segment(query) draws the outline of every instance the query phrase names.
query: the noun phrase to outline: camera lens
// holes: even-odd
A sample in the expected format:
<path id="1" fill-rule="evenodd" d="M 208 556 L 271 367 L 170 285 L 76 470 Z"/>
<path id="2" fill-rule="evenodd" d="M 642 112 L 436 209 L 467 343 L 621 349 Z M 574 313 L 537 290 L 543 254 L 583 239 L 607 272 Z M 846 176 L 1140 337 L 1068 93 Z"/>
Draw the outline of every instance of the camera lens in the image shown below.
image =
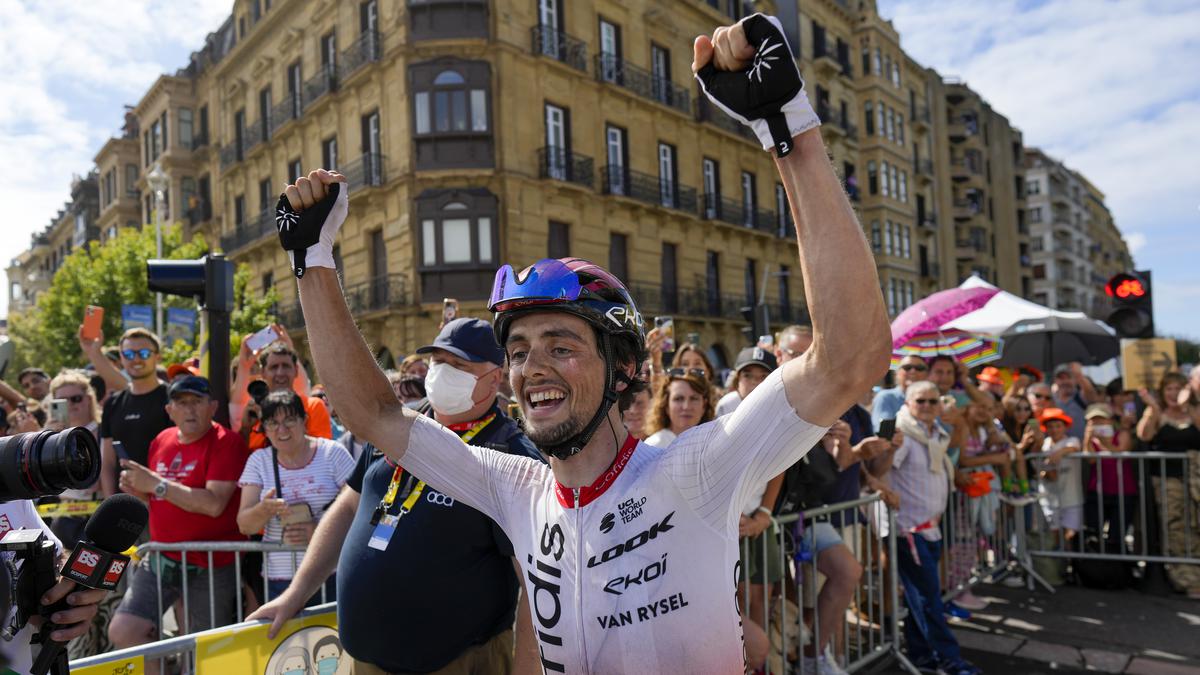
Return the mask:
<path id="1" fill-rule="evenodd" d="M 257 405 L 261 405 L 263 400 L 269 393 L 269 387 L 265 381 L 261 380 L 254 380 L 248 384 L 247 391 L 251 398 Z"/>
<path id="2" fill-rule="evenodd" d="M 59 494 L 66 489 L 85 488 L 95 483 L 100 471 L 100 451 L 94 436 L 86 428 L 76 427 L 57 432 L 45 430 L 0 438 L 0 501 L 34 498 Z"/>

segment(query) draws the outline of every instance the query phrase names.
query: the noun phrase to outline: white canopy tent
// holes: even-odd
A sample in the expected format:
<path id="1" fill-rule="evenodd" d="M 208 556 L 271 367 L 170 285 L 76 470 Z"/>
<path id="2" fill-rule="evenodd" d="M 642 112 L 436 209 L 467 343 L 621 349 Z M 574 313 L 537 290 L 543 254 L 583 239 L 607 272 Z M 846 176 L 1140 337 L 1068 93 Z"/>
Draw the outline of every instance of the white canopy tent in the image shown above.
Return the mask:
<path id="1" fill-rule="evenodd" d="M 1054 316 L 1065 318 L 1088 318 L 1083 312 L 1068 312 L 1055 310 L 1021 298 L 1006 291 L 1001 290 L 981 308 L 945 324 L 942 328 L 955 328 L 966 332 L 987 335 L 999 335 L 1015 323 L 1022 320 L 1043 318 Z M 960 285 L 960 288 L 997 288 L 977 276 L 973 275 Z"/>

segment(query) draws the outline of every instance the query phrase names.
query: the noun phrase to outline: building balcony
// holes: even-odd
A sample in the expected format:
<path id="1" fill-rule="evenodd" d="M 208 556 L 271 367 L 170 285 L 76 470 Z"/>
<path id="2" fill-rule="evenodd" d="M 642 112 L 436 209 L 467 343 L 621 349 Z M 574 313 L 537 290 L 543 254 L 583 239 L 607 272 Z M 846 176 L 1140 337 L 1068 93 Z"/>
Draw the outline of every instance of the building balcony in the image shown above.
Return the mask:
<path id="1" fill-rule="evenodd" d="M 917 179 L 927 185 L 934 181 L 934 160 L 918 160 L 913 162 L 917 170 Z"/>
<path id="2" fill-rule="evenodd" d="M 196 151 L 209 146 L 209 138 L 207 132 L 199 132 L 195 134 L 194 133 L 191 145 L 191 150 Z"/>
<path id="3" fill-rule="evenodd" d="M 751 130 L 715 106 L 704 96 L 698 96 L 697 101 L 696 120 L 706 122 L 718 128 L 756 143 L 757 139 Z"/>
<path id="4" fill-rule="evenodd" d="M 360 158 L 345 164 L 338 169 L 346 178 L 353 197 L 355 191 L 365 188 L 383 185 L 386 181 L 386 156 L 379 153 L 363 153 Z"/>
<path id="5" fill-rule="evenodd" d="M 407 278 L 400 274 L 389 274 L 363 282 L 347 286 L 342 291 L 352 315 L 358 317 L 386 310 L 406 308 L 413 304 Z M 305 324 L 301 304 L 297 301 L 279 306 L 277 316 L 281 324 L 290 329 L 302 328 Z"/>
<path id="6" fill-rule="evenodd" d="M 288 92 L 284 99 L 270 109 L 270 129 L 272 134 L 276 133 L 279 129 L 289 122 L 300 118 L 303 112 L 301 92 Z"/>
<path id="7" fill-rule="evenodd" d="M 842 115 L 840 110 L 828 107 L 828 105 L 818 104 L 817 109 L 817 114 L 823 123 L 822 128 L 830 131 L 834 134 L 853 140 L 857 140 L 858 136 L 857 131 L 857 127 L 851 123 Z"/>
<path id="8" fill-rule="evenodd" d="M 911 123 L 916 130 L 920 132 L 924 132 L 928 131 L 931 125 L 931 116 L 928 106 L 918 106 L 910 111 Z"/>
<path id="9" fill-rule="evenodd" d="M 610 83 L 628 90 L 639 96 L 662 104 L 688 115 L 692 115 L 690 91 L 663 77 L 656 76 L 649 71 L 633 65 L 615 55 L 601 53 L 596 56 L 596 77 L 599 81 Z"/>
<path id="10" fill-rule="evenodd" d="M 973 260 L 981 251 L 980 247 L 976 243 L 969 240 L 956 240 L 955 253 L 956 259 L 961 261 L 966 260 Z"/>
<path id="11" fill-rule="evenodd" d="M 606 165 L 602 175 L 602 193 L 626 197 L 649 204 L 682 211 L 695 215 L 697 208 L 696 189 L 681 185 L 674 181 L 631 170 L 619 165 Z"/>
<path id="12" fill-rule="evenodd" d="M 275 218 L 275 213 L 273 209 L 266 209 L 250 222 L 237 225 L 233 231 L 222 235 L 220 240 L 222 251 L 228 255 L 247 246 L 260 241 L 269 236 L 277 233 Z"/>
<path id="13" fill-rule="evenodd" d="M 304 82 L 303 89 L 303 108 L 307 109 L 326 94 L 335 90 L 337 86 L 337 76 L 334 68 L 326 65 L 315 75 Z"/>
<path id="14" fill-rule="evenodd" d="M 219 161 L 220 169 L 223 170 L 243 160 L 243 149 L 240 143 L 235 141 L 222 147 L 219 153 Z"/>
<path id="15" fill-rule="evenodd" d="M 258 120 L 247 125 L 243 133 L 243 154 L 248 153 L 256 147 L 268 141 L 270 137 L 270 131 L 269 120 Z"/>
<path id="16" fill-rule="evenodd" d="M 575 183 L 591 189 L 594 185 L 594 163 L 592 158 L 571 152 L 563 148 L 549 147 L 543 147 L 538 150 L 539 178 L 549 179 Z"/>
<path id="17" fill-rule="evenodd" d="M 940 263 L 936 262 L 932 262 L 926 259 L 921 262 L 919 268 L 919 273 L 921 277 L 934 280 L 935 281 L 940 278 Z"/>
<path id="18" fill-rule="evenodd" d="M 921 214 L 919 213 L 917 217 L 917 223 L 919 227 L 925 228 L 931 231 L 937 231 L 938 220 L 936 211 L 931 210 Z"/>
<path id="19" fill-rule="evenodd" d="M 700 214 L 704 220 L 718 220 L 732 225 L 741 226 L 781 237 L 781 226 L 777 214 L 773 211 L 755 208 L 749 208 L 742 202 L 706 192 L 703 196 L 703 204 Z"/>
<path id="20" fill-rule="evenodd" d="M 546 56 L 583 72 L 587 72 L 587 47 L 586 43 L 561 31 L 555 30 L 551 26 L 539 25 L 531 27 L 531 51 L 536 55 Z"/>
<path id="21" fill-rule="evenodd" d="M 186 210 L 185 213 L 189 223 L 193 227 L 201 223 L 211 220 L 212 216 L 212 210 L 211 203 L 204 200 L 199 200 L 196 205 Z"/>
<path id="22" fill-rule="evenodd" d="M 981 176 L 982 173 L 976 162 L 970 161 L 965 158 L 958 158 L 951 161 L 951 178 L 955 181 L 962 181 Z"/>
<path id="23" fill-rule="evenodd" d="M 374 30 L 369 30 L 364 32 L 338 55 L 338 81 L 345 82 L 356 73 L 369 64 L 379 61 L 382 52 L 380 34 Z"/>
<path id="24" fill-rule="evenodd" d="M 957 199 L 953 201 L 954 217 L 957 220 L 968 220 L 974 217 L 982 211 L 980 203 L 973 200 Z"/>
<path id="25" fill-rule="evenodd" d="M 643 315 L 669 314 L 699 319 L 719 319 L 744 321 L 741 311 L 749 302 L 744 295 L 721 293 L 714 289 L 690 288 L 639 282 L 629 284 L 630 291 Z M 804 306 L 777 302 L 767 304 L 771 322 L 791 323 L 803 317 L 805 313 Z"/>
<path id="26" fill-rule="evenodd" d="M 834 76 L 842 73 L 844 69 L 844 64 L 838 59 L 835 46 L 826 42 L 823 44 L 814 44 L 814 58 L 813 63 L 818 73 L 827 76 Z M 844 70 L 848 70 L 848 65 L 846 65 Z"/>

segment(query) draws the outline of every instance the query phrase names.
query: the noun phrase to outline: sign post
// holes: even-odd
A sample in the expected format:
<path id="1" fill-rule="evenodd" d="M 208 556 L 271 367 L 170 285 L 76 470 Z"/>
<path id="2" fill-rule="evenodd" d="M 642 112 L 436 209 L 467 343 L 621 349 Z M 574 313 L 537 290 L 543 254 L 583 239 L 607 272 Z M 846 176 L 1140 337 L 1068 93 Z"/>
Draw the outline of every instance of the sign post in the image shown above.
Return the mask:
<path id="1" fill-rule="evenodd" d="M 1172 339 L 1151 338 L 1149 339 L 1130 339 L 1122 340 L 1121 354 L 1122 360 L 1122 377 L 1125 390 L 1156 389 L 1167 372 L 1178 369 L 1177 360 L 1176 341 Z"/>

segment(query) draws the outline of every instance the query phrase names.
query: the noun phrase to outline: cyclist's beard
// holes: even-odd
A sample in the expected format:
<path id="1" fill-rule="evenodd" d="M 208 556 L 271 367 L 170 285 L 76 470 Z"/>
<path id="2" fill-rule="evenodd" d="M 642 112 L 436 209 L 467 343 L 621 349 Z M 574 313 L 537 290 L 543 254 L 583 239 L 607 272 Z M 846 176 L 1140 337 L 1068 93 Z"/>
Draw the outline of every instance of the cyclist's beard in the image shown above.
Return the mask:
<path id="1" fill-rule="evenodd" d="M 552 447 L 560 445 L 581 432 L 587 425 L 588 419 L 582 415 L 572 414 L 568 419 L 552 426 L 535 428 L 527 422 L 524 426 L 527 437 L 536 445 L 540 447 Z"/>

